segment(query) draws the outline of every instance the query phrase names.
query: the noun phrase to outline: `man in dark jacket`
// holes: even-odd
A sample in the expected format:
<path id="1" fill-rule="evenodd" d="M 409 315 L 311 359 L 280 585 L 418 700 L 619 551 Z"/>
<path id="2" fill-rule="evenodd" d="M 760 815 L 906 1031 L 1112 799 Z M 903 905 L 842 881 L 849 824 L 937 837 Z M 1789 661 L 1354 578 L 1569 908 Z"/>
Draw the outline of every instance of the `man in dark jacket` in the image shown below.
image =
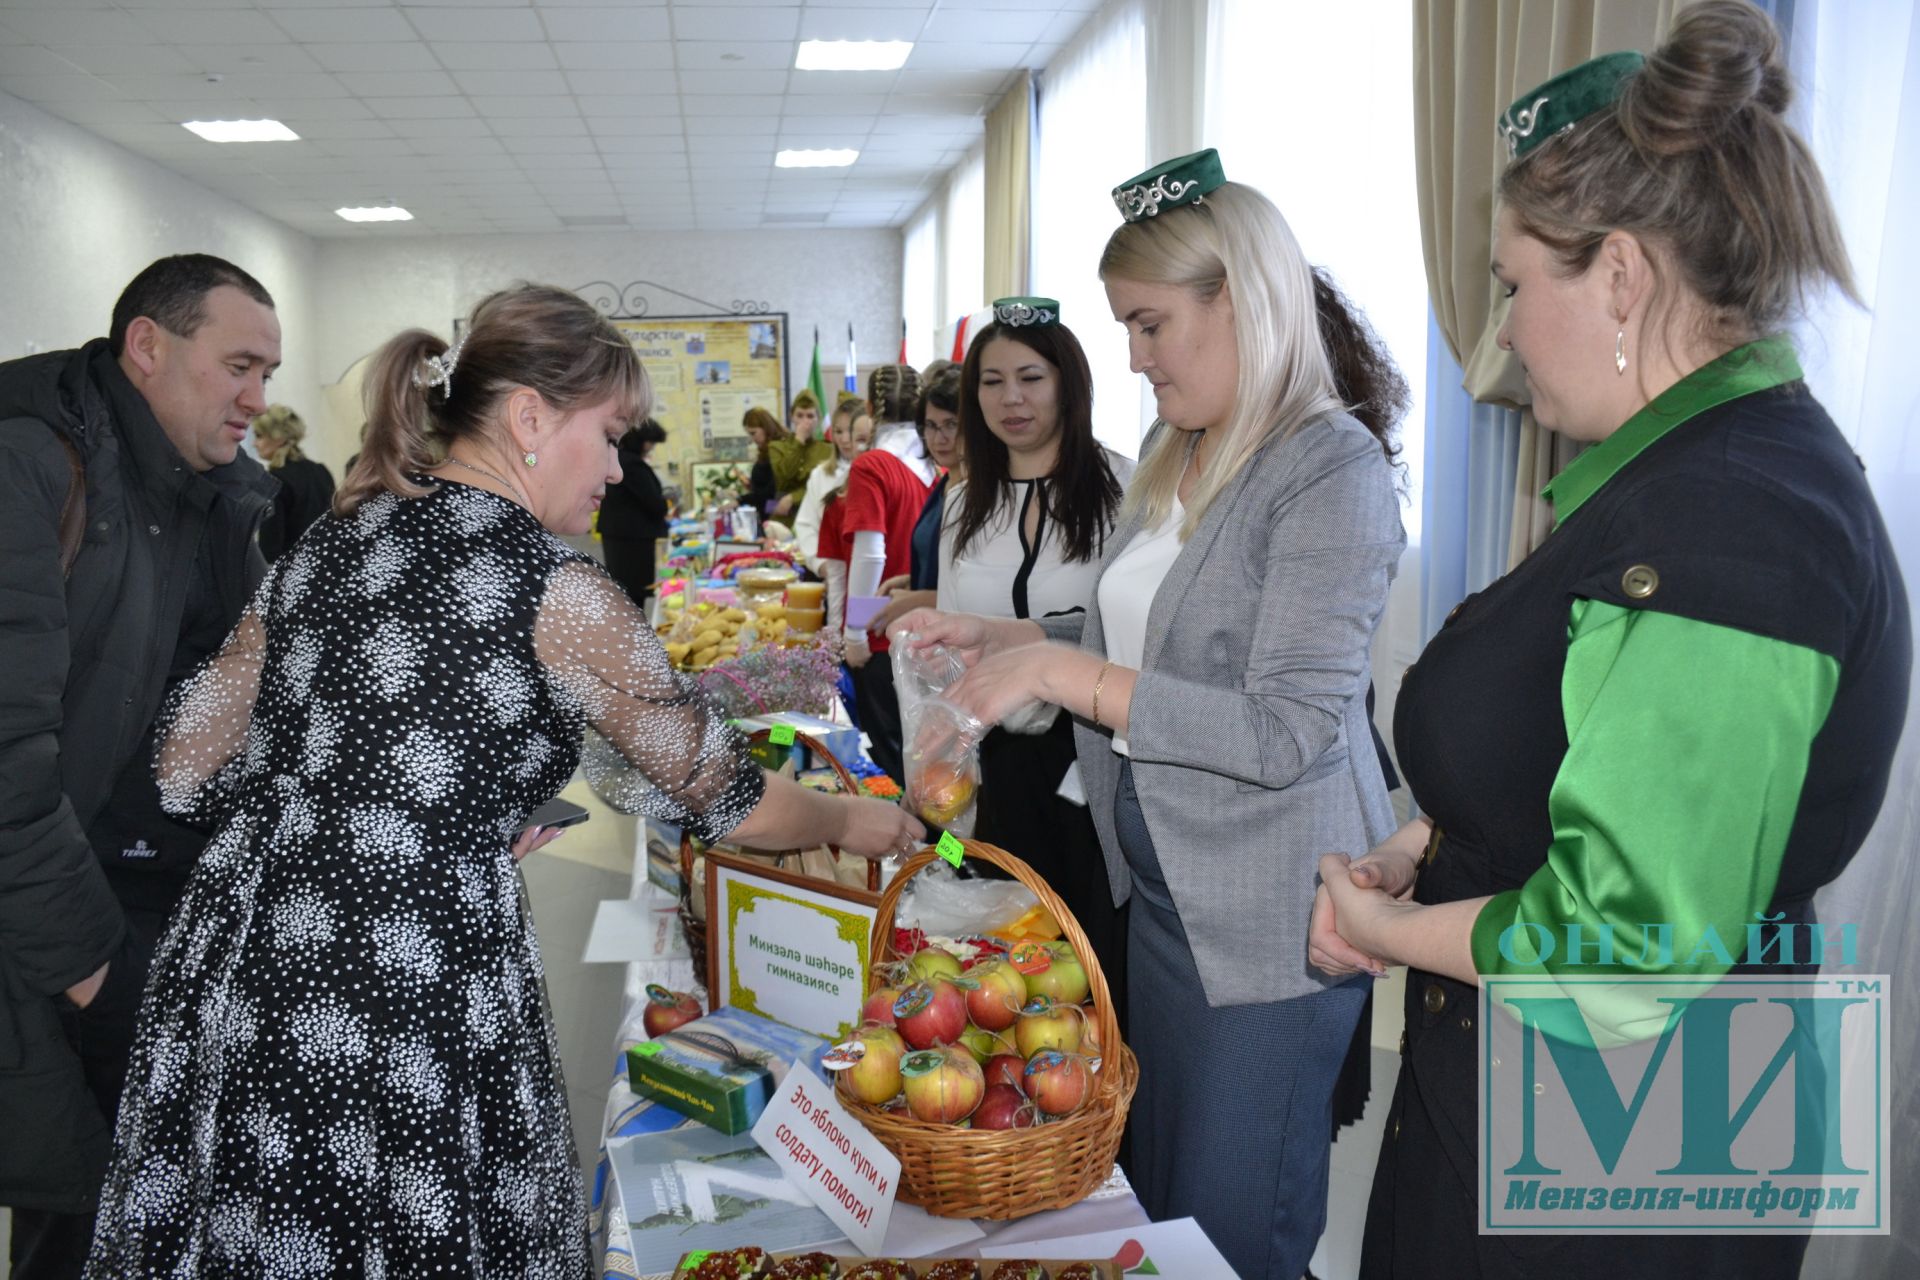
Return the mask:
<path id="1" fill-rule="evenodd" d="M 151 770 L 154 722 L 168 688 L 222 643 L 266 571 L 255 537 L 276 485 L 240 448 L 251 418 L 267 407 L 264 384 L 281 360 L 280 330 L 270 295 L 247 273 L 215 257 L 188 254 L 154 262 L 127 287 L 114 307 L 110 335 L 79 348 L 0 364 L 0 733 L 0 1203 L 12 1206 L 13 1280 L 78 1275 L 85 1257 L 148 958 L 205 839 L 162 814 Z"/>

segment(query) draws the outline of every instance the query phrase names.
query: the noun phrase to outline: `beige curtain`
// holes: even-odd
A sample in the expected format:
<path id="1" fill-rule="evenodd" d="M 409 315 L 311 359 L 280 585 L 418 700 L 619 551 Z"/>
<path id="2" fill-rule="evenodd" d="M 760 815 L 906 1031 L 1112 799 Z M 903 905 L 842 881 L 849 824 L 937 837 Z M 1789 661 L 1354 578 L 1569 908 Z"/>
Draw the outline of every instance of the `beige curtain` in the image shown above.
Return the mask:
<path id="1" fill-rule="evenodd" d="M 1518 563 L 1552 528 L 1552 515 L 1538 491 L 1578 452 L 1571 442 L 1538 427 L 1526 407 L 1525 384 L 1515 361 L 1494 344 L 1505 306 L 1488 271 L 1494 218 L 1494 188 L 1507 157 L 1493 122 L 1518 93 L 1597 54 L 1626 49 L 1651 50 L 1688 0 L 1414 0 L 1413 60 L 1417 186 L 1423 245 L 1434 314 L 1448 346 L 1465 371 L 1464 386 L 1475 399 L 1523 410 L 1508 563 Z"/>
<path id="2" fill-rule="evenodd" d="M 985 301 L 1030 293 L 1031 161 L 1033 122 L 1033 92 L 1030 72 L 1024 72 L 988 115 L 985 133 L 985 232 L 983 284 Z"/>

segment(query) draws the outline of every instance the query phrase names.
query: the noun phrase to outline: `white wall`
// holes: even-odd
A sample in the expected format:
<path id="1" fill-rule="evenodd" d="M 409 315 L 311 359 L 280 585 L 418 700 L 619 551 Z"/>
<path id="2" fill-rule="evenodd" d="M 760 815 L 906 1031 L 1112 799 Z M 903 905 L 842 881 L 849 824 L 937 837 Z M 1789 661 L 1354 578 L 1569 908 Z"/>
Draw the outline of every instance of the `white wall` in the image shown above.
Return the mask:
<path id="1" fill-rule="evenodd" d="M 259 279 L 275 299 L 282 326 L 285 362 L 269 393 L 304 411 L 317 400 L 321 366 L 313 358 L 313 281 L 316 241 L 7 94 L 0 93 L 0 360 L 79 344 L 107 333 L 114 301 L 133 276 L 159 256 L 200 251 L 230 260 Z"/>
<path id="2" fill-rule="evenodd" d="M 487 293 L 521 279 L 575 288 L 600 280 L 619 286 L 646 279 L 728 307 L 736 299 L 759 301 L 789 317 L 788 376 L 792 391 L 806 385 L 815 323 L 821 330 L 823 372 L 831 394 L 845 359 L 846 325 L 854 324 L 864 369 L 894 359 L 900 343 L 901 291 L 899 230 L 814 230 L 698 233 L 574 233 L 321 241 L 318 265 L 319 364 L 323 382 L 333 383 L 358 360 L 404 328 L 418 326 L 450 338 L 453 318 L 464 315 Z M 309 452 L 337 468 L 357 447 L 358 418 L 316 410 L 326 424 Z M 690 314 L 704 309 L 670 295 L 648 292 L 649 309 L 655 315 Z"/>
<path id="3" fill-rule="evenodd" d="M 796 390 L 806 382 L 814 324 L 821 328 L 823 368 L 831 392 L 845 362 L 846 325 L 854 324 L 866 369 L 894 358 L 901 337 L 900 233 L 895 229 L 688 233 L 564 233 L 548 235 L 378 238 L 378 231 L 323 241 L 306 236 L 9 95 L 0 92 L 0 360 L 79 344 L 107 332 L 113 302 L 133 275 L 158 256 L 195 250 L 227 258 L 256 276 L 275 297 L 282 325 L 285 362 L 270 394 L 306 416 L 312 430 L 308 451 L 336 470 L 357 449 L 358 416 L 331 413 L 323 390 L 357 360 L 403 328 L 418 325 L 450 337 L 452 320 L 491 290 L 523 278 L 574 287 L 603 279 L 619 286 L 647 279 L 723 304 L 748 298 L 789 313 L 789 385 Z M 655 314 L 691 313 L 696 306 L 657 293 L 649 298 Z"/>

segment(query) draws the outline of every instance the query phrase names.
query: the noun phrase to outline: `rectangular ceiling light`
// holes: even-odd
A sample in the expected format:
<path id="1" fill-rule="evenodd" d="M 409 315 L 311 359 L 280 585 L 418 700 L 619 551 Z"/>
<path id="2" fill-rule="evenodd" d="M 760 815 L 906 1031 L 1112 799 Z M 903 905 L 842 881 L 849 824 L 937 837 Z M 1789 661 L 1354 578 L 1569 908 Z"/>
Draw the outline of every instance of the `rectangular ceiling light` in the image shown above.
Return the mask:
<path id="1" fill-rule="evenodd" d="M 278 120 L 257 120 L 215 121 L 186 121 L 182 127 L 209 141 L 219 143 L 262 142 L 299 140 L 299 136 Z"/>
<path id="2" fill-rule="evenodd" d="M 883 71 L 899 69 L 904 63 L 914 46 L 911 41 L 886 41 L 808 40 L 800 43 L 795 68 L 805 70 Z"/>
<path id="3" fill-rule="evenodd" d="M 347 207 L 335 209 L 335 214 L 350 222 L 412 221 L 413 215 L 405 209 L 397 206 L 385 206 L 383 207 Z"/>
<path id="4" fill-rule="evenodd" d="M 788 168 L 845 167 L 854 164 L 860 153 L 857 149 L 786 149 L 778 152 L 775 161 L 776 167 Z"/>

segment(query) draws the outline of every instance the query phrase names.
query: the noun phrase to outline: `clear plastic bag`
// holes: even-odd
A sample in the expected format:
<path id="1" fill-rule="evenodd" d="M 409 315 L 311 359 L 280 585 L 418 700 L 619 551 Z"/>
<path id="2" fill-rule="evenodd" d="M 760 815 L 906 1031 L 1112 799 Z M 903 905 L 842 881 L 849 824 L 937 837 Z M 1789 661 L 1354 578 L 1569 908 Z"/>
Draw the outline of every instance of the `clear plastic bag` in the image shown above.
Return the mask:
<path id="1" fill-rule="evenodd" d="M 917 928 L 930 937 L 955 938 L 998 931 L 1010 927 L 1035 908 L 1038 901 L 1032 890 L 1014 881 L 979 879 L 960 880 L 949 865 L 937 860 L 915 876 L 902 895 L 895 920 L 902 927 Z"/>
<path id="2" fill-rule="evenodd" d="M 980 777 L 978 747 L 988 727 L 940 695 L 964 673 L 965 667 L 958 654 L 939 643 L 915 650 L 913 633 L 898 633 L 890 650 L 901 717 L 904 765 L 904 805 L 925 822 L 963 837 L 971 833 Z"/>

